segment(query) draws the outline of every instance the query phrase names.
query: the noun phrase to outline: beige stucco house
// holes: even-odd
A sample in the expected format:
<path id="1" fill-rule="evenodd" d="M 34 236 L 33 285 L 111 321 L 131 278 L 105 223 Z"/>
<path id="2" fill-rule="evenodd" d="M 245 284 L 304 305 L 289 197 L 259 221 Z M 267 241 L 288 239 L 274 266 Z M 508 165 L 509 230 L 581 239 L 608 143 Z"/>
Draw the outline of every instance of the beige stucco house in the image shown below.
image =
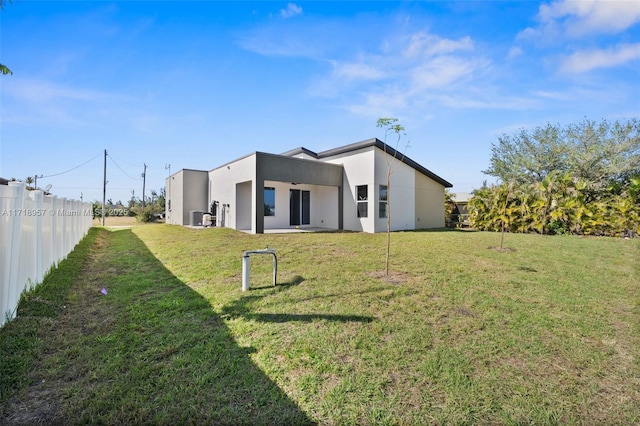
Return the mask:
<path id="1" fill-rule="evenodd" d="M 377 139 L 368 140 L 317 153 L 302 147 L 278 155 L 260 152 L 255 152 L 209 171 L 183 169 L 167 178 L 166 223 L 198 226 L 202 212 L 212 212 L 216 219 L 216 225 L 260 234 L 270 229 L 305 228 L 360 231 L 372 233 L 386 231 L 387 202 L 391 201 L 391 230 L 408 230 L 445 227 L 444 189 L 451 187 L 450 183 Z M 390 189 L 386 187 L 387 159 L 392 160 L 395 155 L 396 163 L 390 182 Z"/>

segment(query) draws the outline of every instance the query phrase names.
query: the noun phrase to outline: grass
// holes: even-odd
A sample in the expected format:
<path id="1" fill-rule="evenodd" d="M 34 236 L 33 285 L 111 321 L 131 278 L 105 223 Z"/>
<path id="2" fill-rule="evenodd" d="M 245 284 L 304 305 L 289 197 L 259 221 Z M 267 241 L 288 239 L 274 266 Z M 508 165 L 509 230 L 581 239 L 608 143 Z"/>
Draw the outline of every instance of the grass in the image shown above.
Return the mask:
<path id="1" fill-rule="evenodd" d="M 632 424 L 640 422 L 640 240 L 506 235 L 507 252 L 495 250 L 500 234 L 456 231 L 393 233 L 390 278 L 383 276 L 385 235 L 346 233 L 248 235 L 225 229 L 188 229 L 164 224 L 113 231 L 95 228 L 58 270 L 20 304 L 17 319 L 1 329 L 0 423 L 73 423 L 418 424 L 521 423 Z M 241 251 L 267 247 L 278 250 L 279 286 L 271 287 L 271 256 L 252 256 L 252 291 L 241 293 Z"/>

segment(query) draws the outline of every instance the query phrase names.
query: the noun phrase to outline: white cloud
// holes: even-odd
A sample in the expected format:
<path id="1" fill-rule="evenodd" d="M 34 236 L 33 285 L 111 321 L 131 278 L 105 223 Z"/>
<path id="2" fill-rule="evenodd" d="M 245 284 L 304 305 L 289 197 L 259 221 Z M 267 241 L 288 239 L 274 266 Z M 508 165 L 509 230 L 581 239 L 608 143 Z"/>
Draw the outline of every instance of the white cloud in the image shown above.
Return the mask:
<path id="1" fill-rule="evenodd" d="M 378 49 L 358 56 L 357 60 L 341 62 L 332 61 L 334 72 L 329 81 L 325 82 L 324 87 L 347 87 L 348 90 L 331 90 L 338 96 L 345 93 L 351 93 L 345 100 L 344 107 L 353 113 L 367 117 L 386 116 L 397 116 L 419 111 L 423 118 L 442 105 L 451 106 L 455 108 L 485 108 L 488 104 L 482 100 L 475 100 L 479 92 L 469 90 L 469 86 L 475 82 L 484 80 L 491 65 L 489 60 L 480 55 L 474 54 L 474 41 L 469 37 L 450 39 L 421 31 L 388 38 L 380 43 Z M 345 78 L 351 79 L 351 88 Z"/>
<path id="2" fill-rule="evenodd" d="M 330 61 L 334 68 L 334 75 L 339 78 L 369 80 L 377 80 L 385 77 L 386 73 L 375 66 L 363 63 L 343 63 L 336 61 Z"/>
<path id="3" fill-rule="evenodd" d="M 626 29 L 640 21 L 640 4 L 636 1 L 624 1 L 585 0 L 581 1 L 564 1 L 552 3 L 548 5 L 541 5 L 539 14 L 541 21 L 546 22 L 564 19 L 564 26 L 568 34 L 572 36 L 580 36 L 591 33 L 617 33 Z"/>
<path id="4" fill-rule="evenodd" d="M 14 123 L 23 125 L 34 124 L 54 123 L 67 126 L 71 125 L 75 126 L 88 124 L 84 120 L 85 113 L 88 105 L 100 105 L 109 107 L 113 105 L 115 110 L 123 103 L 132 99 L 131 97 L 88 89 L 68 86 L 44 80 L 19 78 L 12 79 L 11 84 L 3 87 L 4 93 L 7 97 L 6 105 L 14 105 L 6 107 L 6 111 L 12 115 L 4 117 Z"/>
<path id="5" fill-rule="evenodd" d="M 511 48 L 508 53 L 508 57 L 509 59 L 513 59 L 520 56 L 524 53 L 522 48 L 517 46 L 515 46 Z"/>
<path id="6" fill-rule="evenodd" d="M 565 73 L 583 73 L 598 68 L 608 68 L 618 66 L 634 60 L 640 59 L 640 43 L 634 44 L 623 44 L 610 49 L 590 50 L 580 51 L 573 54 L 568 57 L 561 63 L 560 70 Z"/>
<path id="7" fill-rule="evenodd" d="M 304 57 L 322 61 L 327 60 L 329 50 L 335 49 L 346 50 L 345 45 L 335 41 L 335 34 L 347 33 L 348 27 L 339 22 L 310 20 L 304 21 L 295 19 L 276 23 L 270 22 L 265 25 L 258 26 L 252 29 L 238 33 L 236 40 L 241 48 L 261 55 L 270 56 Z"/>
<path id="8" fill-rule="evenodd" d="M 7 85 L 4 89 L 7 94 L 16 99 L 22 100 L 31 103 L 56 103 L 64 100 L 81 101 L 88 101 L 90 102 L 121 98 L 120 96 L 110 94 L 105 92 L 101 92 L 87 89 L 75 88 L 41 80 L 14 79 L 11 85 Z"/>
<path id="9" fill-rule="evenodd" d="M 571 95 L 565 91 L 559 92 L 557 91 L 539 90 L 533 92 L 534 95 L 541 98 L 550 100 L 555 101 L 566 101 L 571 99 Z"/>
<path id="10" fill-rule="evenodd" d="M 475 54 L 475 43 L 469 36 L 453 39 L 443 37 L 423 31 L 390 36 L 365 53 L 357 54 L 357 59 L 350 61 L 330 61 L 334 66 L 334 73 L 321 86 L 337 96 L 346 93 L 351 93 L 345 100 L 345 108 L 355 114 L 367 116 L 396 116 L 413 111 L 422 111 L 422 115 L 428 115 L 428 111 L 443 105 L 449 106 L 453 102 L 457 108 L 484 108 L 487 102 L 474 100 L 478 93 L 468 90 L 469 85 L 484 80 L 491 65 L 490 61 L 481 55 Z M 333 86 L 343 89 L 329 89 Z"/>
<path id="11" fill-rule="evenodd" d="M 483 54 L 476 52 L 476 41 L 469 36 L 449 38 L 428 31 L 422 28 L 412 31 L 401 27 L 387 33 L 370 33 L 354 32 L 350 30 L 355 25 L 341 21 L 302 22 L 293 21 L 285 26 L 268 25 L 245 33 L 239 41 L 243 48 L 265 55 L 279 55 L 309 59 L 331 65 L 327 72 L 313 77 L 307 95 L 331 99 L 353 113 L 369 116 L 399 116 L 405 112 L 418 111 L 425 116 L 443 106 L 451 106 L 455 108 L 512 108 L 523 101 L 506 101 L 497 95 L 488 100 L 484 98 L 481 90 L 470 90 L 470 87 L 485 87 L 492 84 L 493 76 L 489 73 L 494 63 Z M 339 31 L 350 35 L 340 38 L 334 37 Z M 512 51 L 513 56 L 522 51 Z"/>
<path id="12" fill-rule="evenodd" d="M 441 54 L 452 53 L 456 51 L 472 51 L 474 47 L 474 43 L 470 37 L 464 37 L 458 40 L 447 39 L 431 34 L 420 32 L 410 36 L 408 44 L 404 50 L 404 55 L 410 58 L 430 57 Z"/>
<path id="13" fill-rule="evenodd" d="M 284 18 L 290 18 L 297 15 L 302 14 L 303 11 L 301 7 L 293 3 L 288 3 L 286 8 L 280 10 L 280 15 Z"/>
<path id="14" fill-rule="evenodd" d="M 448 56 L 440 56 L 413 68 L 410 72 L 412 90 L 441 89 L 471 77 L 483 67 L 481 61 L 470 60 L 467 58 L 463 58 Z"/>
<path id="15" fill-rule="evenodd" d="M 537 27 L 528 27 L 517 36 L 522 39 L 533 39 L 537 38 L 552 39 L 560 35 L 576 38 L 592 34 L 615 34 L 623 31 L 640 22 L 640 3 L 635 0 L 631 1 L 623 0 L 619 1 L 591 0 L 576 1 L 570 0 L 564 0 L 540 5 L 537 18 L 541 24 Z"/>
<path id="16" fill-rule="evenodd" d="M 388 87 L 379 91 L 363 92 L 361 102 L 351 103 L 344 107 L 351 112 L 360 116 L 371 117 L 398 116 L 402 110 L 406 109 L 410 100 L 410 95 L 403 91 L 393 87 Z"/>

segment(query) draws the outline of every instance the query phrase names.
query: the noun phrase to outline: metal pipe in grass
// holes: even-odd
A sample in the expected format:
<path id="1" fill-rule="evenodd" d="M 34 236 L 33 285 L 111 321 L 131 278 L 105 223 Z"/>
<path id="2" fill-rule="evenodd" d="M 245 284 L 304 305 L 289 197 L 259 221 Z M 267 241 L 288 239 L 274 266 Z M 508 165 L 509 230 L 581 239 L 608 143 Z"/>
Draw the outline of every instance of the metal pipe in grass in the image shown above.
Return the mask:
<path id="1" fill-rule="evenodd" d="M 246 291 L 250 289 L 250 254 L 271 254 L 273 257 L 273 285 L 276 286 L 277 282 L 277 258 L 275 249 L 271 249 L 267 247 L 268 248 L 263 249 L 246 251 L 243 252 L 242 275 L 242 291 Z"/>

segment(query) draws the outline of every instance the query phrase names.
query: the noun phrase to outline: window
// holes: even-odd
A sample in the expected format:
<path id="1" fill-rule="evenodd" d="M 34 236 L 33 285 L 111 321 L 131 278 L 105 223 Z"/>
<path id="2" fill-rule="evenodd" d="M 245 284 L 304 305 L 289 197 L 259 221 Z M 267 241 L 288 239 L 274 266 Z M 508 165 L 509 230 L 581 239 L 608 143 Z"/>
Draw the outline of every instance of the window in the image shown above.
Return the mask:
<path id="1" fill-rule="evenodd" d="M 368 217 L 368 185 L 362 185 L 360 186 L 356 186 L 357 215 L 358 218 L 364 218 Z"/>
<path id="2" fill-rule="evenodd" d="M 388 214 L 388 205 L 387 190 L 387 186 L 385 185 L 380 185 L 379 188 L 379 218 L 387 218 Z"/>
<path id="3" fill-rule="evenodd" d="M 275 216 L 275 188 L 271 187 L 264 187 L 264 216 Z"/>

